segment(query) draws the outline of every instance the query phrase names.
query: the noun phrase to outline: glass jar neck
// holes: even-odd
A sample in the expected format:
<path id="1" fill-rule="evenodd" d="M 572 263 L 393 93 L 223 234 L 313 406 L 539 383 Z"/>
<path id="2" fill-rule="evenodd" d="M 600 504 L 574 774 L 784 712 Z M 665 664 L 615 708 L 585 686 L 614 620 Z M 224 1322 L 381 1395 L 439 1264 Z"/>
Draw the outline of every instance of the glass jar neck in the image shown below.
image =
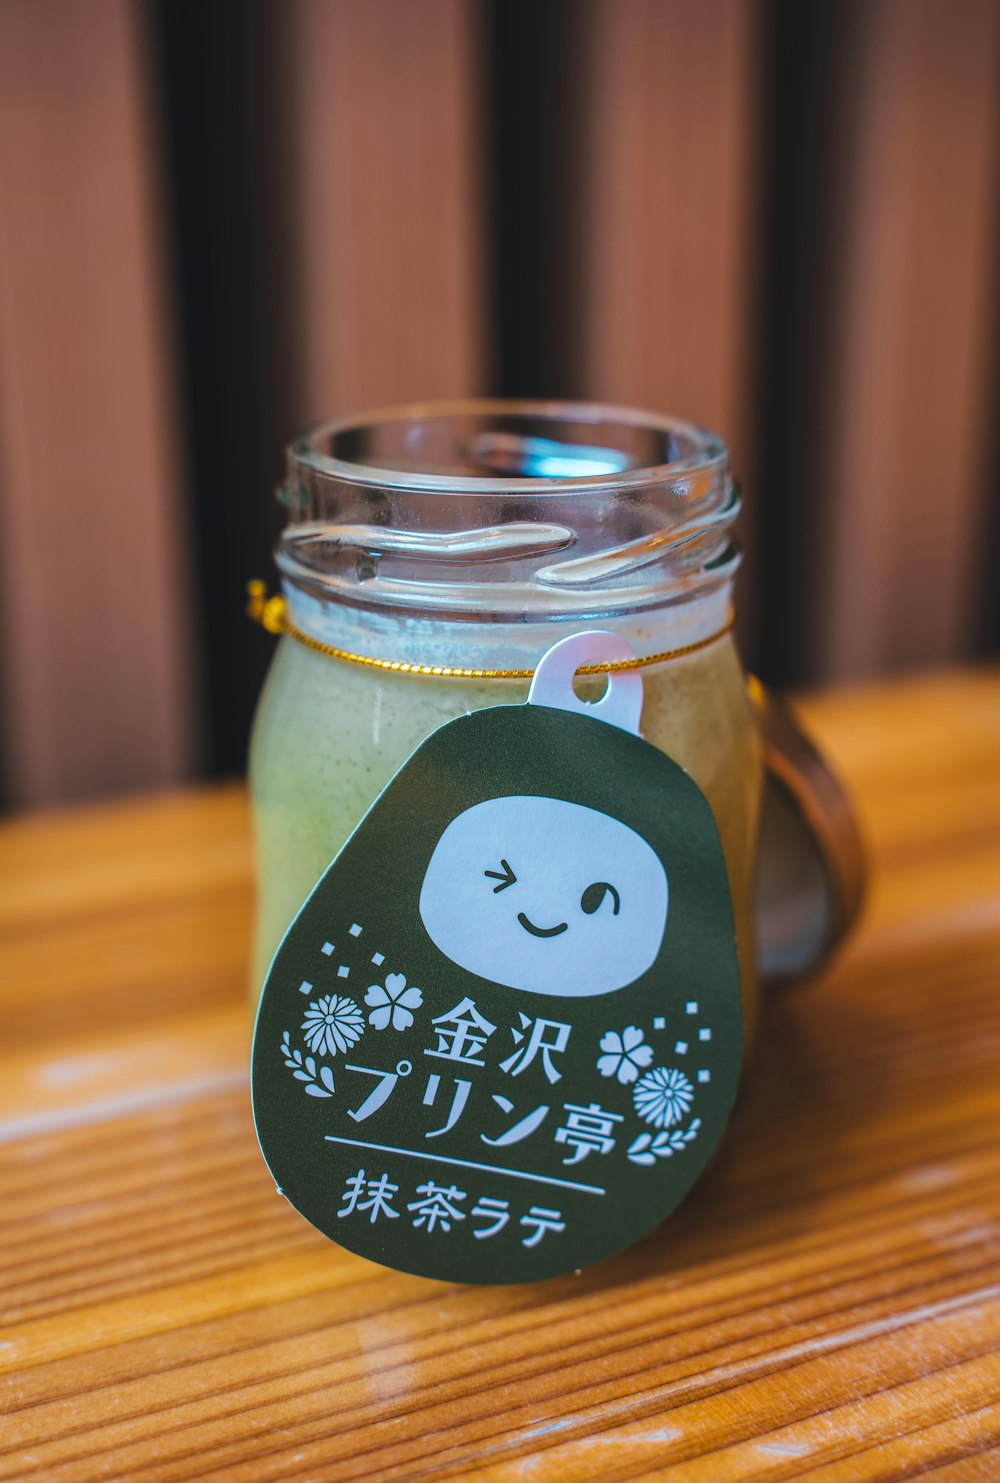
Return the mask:
<path id="1" fill-rule="evenodd" d="M 581 403 L 462 402 L 400 408 L 317 427 L 291 445 L 282 499 L 289 518 L 275 554 L 294 623 L 314 637 L 356 652 L 424 662 L 514 666 L 511 653 L 537 655 L 566 632 L 587 625 L 613 629 L 642 651 L 697 642 L 726 625 L 740 553 L 730 530 L 740 508 L 724 442 L 700 428 L 647 413 Z"/>
<path id="2" fill-rule="evenodd" d="M 732 609 L 732 579 L 699 595 L 668 604 L 632 612 L 598 615 L 591 619 L 562 615 L 536 621 L 451 619 L 443 622 L 441 617 L 405 615 L 394 609 L 362 608 L 316 596 L 295 583 L 285 580 L 283 589 L 294 625 L 320 642 L 363 656 L 413 664 L 484 668 L 530 668 L 557 640 L 587 627 L 618 633 L 637 655 L 686 648 L 727 632 Z"/>

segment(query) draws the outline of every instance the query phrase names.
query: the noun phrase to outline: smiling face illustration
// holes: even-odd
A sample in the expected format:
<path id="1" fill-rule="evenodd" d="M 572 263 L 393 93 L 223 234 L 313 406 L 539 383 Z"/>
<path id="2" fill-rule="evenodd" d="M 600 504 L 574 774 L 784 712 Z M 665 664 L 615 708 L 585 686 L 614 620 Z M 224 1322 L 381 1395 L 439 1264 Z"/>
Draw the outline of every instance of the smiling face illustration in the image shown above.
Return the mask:
<path id="1" fill-rule="evenodd" d="M 622 989 L 651 967 L 660 949 L 667 919 L 668 885 L 665 870 L 651 846 L 627 825 L 594 809 L 549 797 L 509 796 L 478 803 L 451 820 L 438 840 L 421 885 L 419 916 L 433 942 L 452 961 L 471 972 L 510 988 L 563 997 L 584 997 Z"/>

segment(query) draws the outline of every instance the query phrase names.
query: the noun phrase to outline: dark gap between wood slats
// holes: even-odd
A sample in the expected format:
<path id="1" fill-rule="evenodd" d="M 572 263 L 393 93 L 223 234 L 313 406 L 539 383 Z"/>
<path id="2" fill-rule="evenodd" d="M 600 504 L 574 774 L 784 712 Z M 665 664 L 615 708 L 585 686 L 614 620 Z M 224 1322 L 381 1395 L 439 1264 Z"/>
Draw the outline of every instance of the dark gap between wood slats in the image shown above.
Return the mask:
<path id="1" fill-rule="evenodd" d="M 830 491 L 822 476 L 829 463 L 820 438 L 830 419 L 823 416 L 823 401 L 829 394 L 829 369 L 836 330 L 832 285 L 837 269 L 838 238 L 832 177 L 842 166 L 847 141 L 837 127 L 837 96 L 844 82 L 843 40 L 854 0 L 817 0 L 806 6 L 795 0 L 772 0 L 768 13 L 766 115 L 764 123 L 765 242 L 762 257 L 762 369 L 758 389 L 759 591 L 760 673 L 768 682 L 780 685 L 802 684 L 814 679 L 812 590 L 816 565 L 823 563 L 822 536 Z"/>
<path id="2" fill-rule="evenodd" d="M 172 207 L 182 378 L 203 662 L 202 688 L 209 740 L 209 768 L 216 774 L 240 771 L 244 767 L 251 714 L 273 649 L 273 641 L 250 625 L 243 614 L 246 579 L 271 573 L 271 549 L 281 520 L 273 498 L 297 401 L 294 351 L 289 339 L 292 316 L 288 201 L 295 151 L 286 137 L 289 38 L 279 5 L 255 0 L 154 0 L 148 14 L 150 43 L 161 81 L 162 135 Z"/>
<path id="3" fill-rule="evenodd" d="M 582 357 L 583 313 L 579 270 L 584 158 L 580 111 L 587 104 L 583 96 L 586 37 L 591 9 L 590 0 L 489 0 L 484 35 L 486 81 L 488 213 L 493 258 L 492 307 L 492 381 L 494 394 L 512 397 L 570 397 L 586 395 Z"/>

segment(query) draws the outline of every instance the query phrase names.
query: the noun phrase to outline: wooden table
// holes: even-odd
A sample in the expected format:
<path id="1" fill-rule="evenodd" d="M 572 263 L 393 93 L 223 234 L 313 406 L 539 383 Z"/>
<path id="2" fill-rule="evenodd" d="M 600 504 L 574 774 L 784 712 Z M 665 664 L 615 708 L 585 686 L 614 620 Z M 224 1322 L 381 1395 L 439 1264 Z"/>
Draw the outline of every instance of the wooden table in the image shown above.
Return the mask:
<path id="1" fill-rule="evenodd" d="M 366 1479 L 753 1480 L 1000 1479 L 1000 676 L 970 671 L 814 698 L 803 709 L 855 791 L 872 848 L 875 879 L 865 925 L 822 980 L 768 1002 L 762 1047 L 723 1159 L 670 1222 L 630 1252 L 580 1277 L 517 1289 L 456 1289 L 382 1270 L 323 1241 L 275 1192 L 254 1142 L 247 1101 L 246 952 L 252 908 L 246 798 L 237 786 L 11 821 L 0 829 L 0 1107 L 5 1401 L 0 1478 L 314 1480 Z"/>

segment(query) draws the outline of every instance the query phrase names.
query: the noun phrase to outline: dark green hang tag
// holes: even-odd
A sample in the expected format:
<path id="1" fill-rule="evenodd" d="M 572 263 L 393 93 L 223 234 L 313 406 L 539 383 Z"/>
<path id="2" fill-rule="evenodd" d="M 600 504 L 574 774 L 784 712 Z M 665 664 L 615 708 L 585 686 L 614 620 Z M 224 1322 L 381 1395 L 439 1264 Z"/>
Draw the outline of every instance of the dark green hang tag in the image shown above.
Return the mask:
<path id="1" fill-rule="evenodd" d="M 585 706 L 572 692 L 572 675 L 580 664 L 624 657 L 622 641 L 611 635 L 587 632 L 562 641 L 540 663 L 528 704 L 480 710 L 444 725 L 421 744 L 372 807 L 298 912 L 270 967 L 256 1023 L 252 1075 L 254 1113 L 260 1145 L 280 1192 L 315 1226 L 347 1249 L 401 1270 L 454 1282 L 511 1283 L 538 1280 L 589 1266 L 637 1240 L 673 1210 L 702 1171 L 724 1130 L 741 1072 L 742 1024 L 738 961 L 726 870 L 716 825 L 704 796 L 683 769 L 637 735 L 643 683 L 636 671 L 612 676 L 602 702 Z"/>

